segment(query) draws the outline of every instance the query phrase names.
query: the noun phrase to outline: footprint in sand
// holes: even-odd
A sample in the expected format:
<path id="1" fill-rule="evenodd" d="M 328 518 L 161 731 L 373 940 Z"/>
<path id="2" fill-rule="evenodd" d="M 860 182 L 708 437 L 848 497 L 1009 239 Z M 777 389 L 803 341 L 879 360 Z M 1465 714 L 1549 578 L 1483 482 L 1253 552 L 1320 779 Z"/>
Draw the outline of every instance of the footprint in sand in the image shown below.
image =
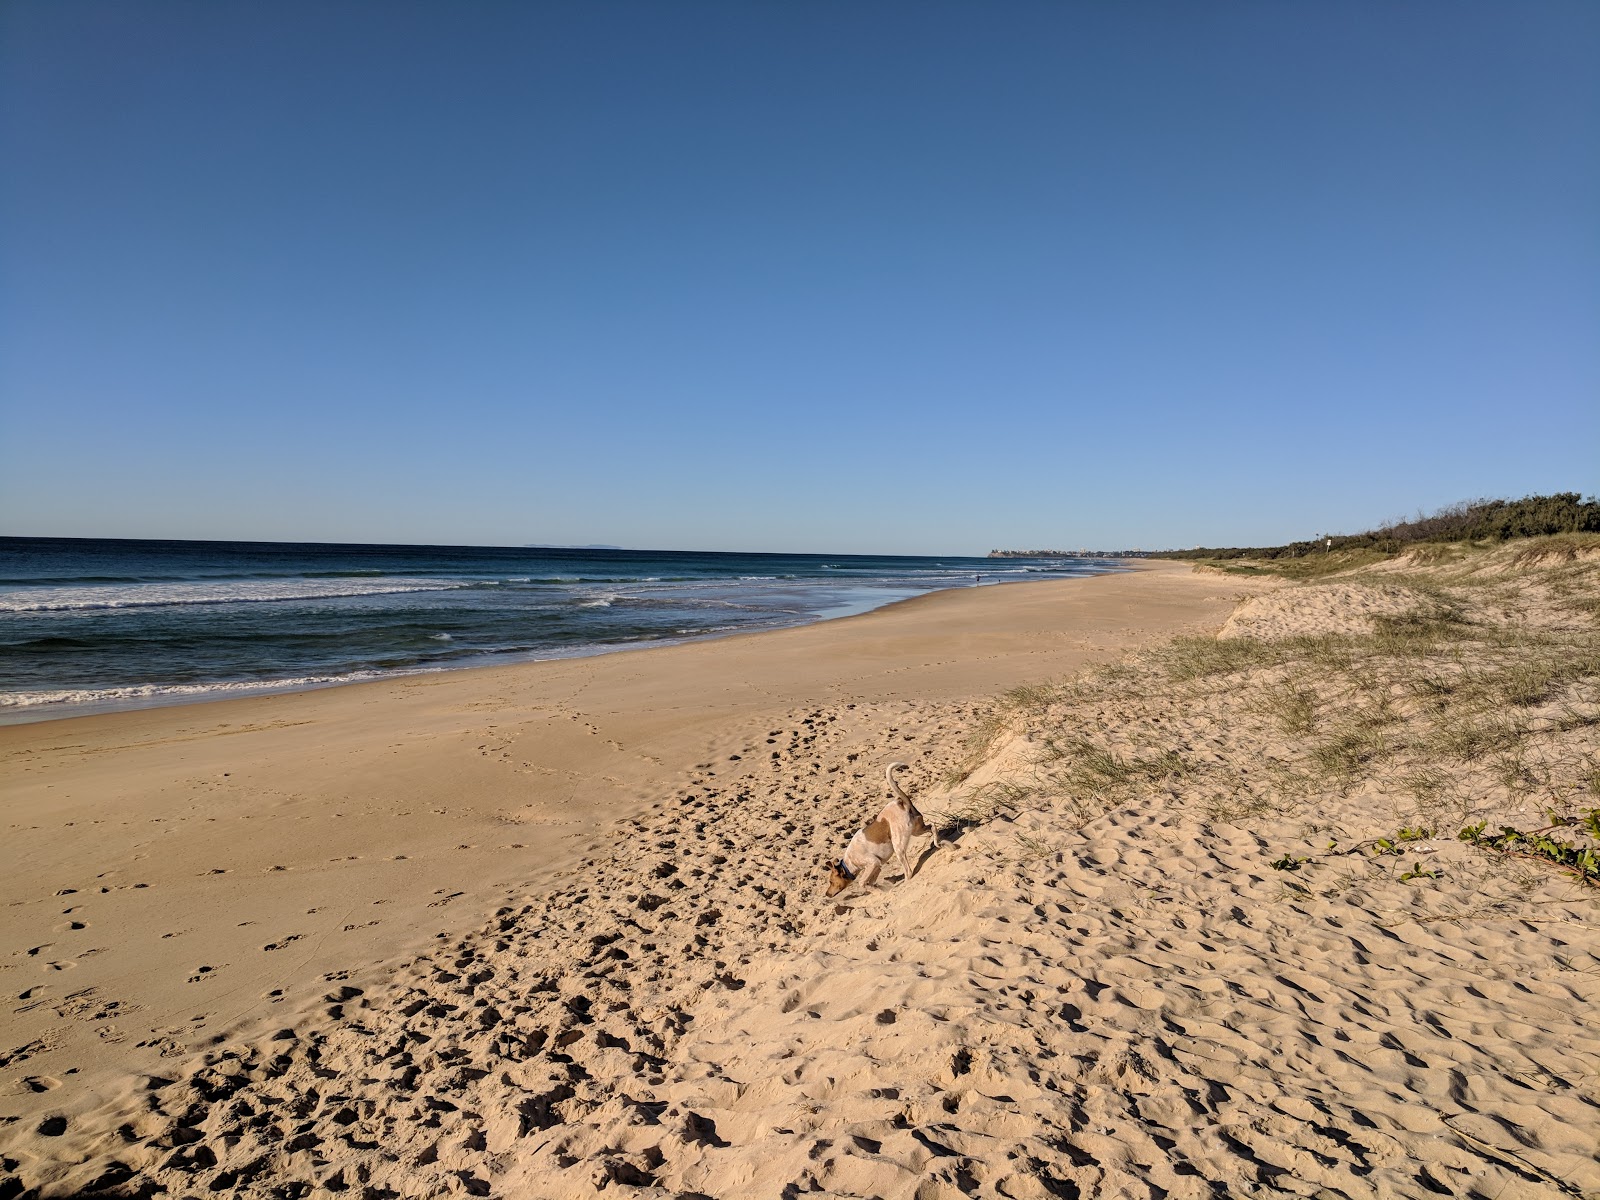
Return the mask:
<path id="1" fill-rule="evenodd" d="M 279 950 L 294 942 L 301 940 L 304 935 L 295 934 L 286 936 L 278 941 L 264 945 L 262 949 L 267 952 Z"/>
<path id="2" fill-rule="evenodd" d="M 208 978 L 211 974 L 215 972 L 216 968 L 209 965 L 201 965 L 195 969 L 195 973 L 188 978 L 186 982 L 191 983 L 199 982 Z"/>

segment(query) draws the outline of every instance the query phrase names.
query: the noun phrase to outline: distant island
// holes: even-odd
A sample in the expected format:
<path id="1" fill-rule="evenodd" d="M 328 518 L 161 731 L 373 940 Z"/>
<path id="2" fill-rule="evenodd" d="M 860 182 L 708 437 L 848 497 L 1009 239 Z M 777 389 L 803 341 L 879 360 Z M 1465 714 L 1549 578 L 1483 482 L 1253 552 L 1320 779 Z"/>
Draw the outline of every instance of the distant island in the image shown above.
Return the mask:
<path id="1" fill-rule="evenodd" d="M 577 550 L 621 550 L 624 548 L 616 545 L 598 544 L 566 545 L 533 543 L 535 544 L 525 544 L 522 548 Z"/>
<path id="2" fill-rule="evenodd" d="M 1052 549 L 1046 550 L 1007 550 L 993 549 L 985 557 L 992 559 L 1025 558 L 1134 558 L 1147 556 L 1150 552 L 1142 550 L 1123 550 L 1115 551 L 1082 549 L 1073 551 Z"/>

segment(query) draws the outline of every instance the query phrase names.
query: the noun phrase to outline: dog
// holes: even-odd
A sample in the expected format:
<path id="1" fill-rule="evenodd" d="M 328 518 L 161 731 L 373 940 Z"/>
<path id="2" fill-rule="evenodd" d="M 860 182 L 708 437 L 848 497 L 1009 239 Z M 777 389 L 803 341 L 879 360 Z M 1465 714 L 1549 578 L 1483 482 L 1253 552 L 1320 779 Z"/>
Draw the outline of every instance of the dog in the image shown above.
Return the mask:
<path id="1" fill-rule="evenodd" d="M 895 798 L 886 805 L 872 822 L 855 834 L 841 859 L 831 867 L 826 894 L 830 898 L 860 879 L 863 887 L 873 886 L 882 868 L 896 855 L 900 861 L 904 881 L 911 878 L 910 844 L 913 837 L 931 833 L 937 843 L 937 831 L 928 825 L 922 814 L 895 780 L 894 771 L 907 767 L 905 763 L 895 762 L 886 767 L 885 778 Z"/>

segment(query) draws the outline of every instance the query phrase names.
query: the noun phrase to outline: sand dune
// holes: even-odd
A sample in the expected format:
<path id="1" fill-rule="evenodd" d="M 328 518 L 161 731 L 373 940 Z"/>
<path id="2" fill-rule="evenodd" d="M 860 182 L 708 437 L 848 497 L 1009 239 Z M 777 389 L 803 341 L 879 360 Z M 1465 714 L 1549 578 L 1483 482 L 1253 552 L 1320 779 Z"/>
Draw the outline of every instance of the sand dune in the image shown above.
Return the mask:
<path id="1" fill-rule="evenodd" d="M 630 806 L 596 807 L 582 844 L 538 879 L 472 887 L 479 920 L 418 924 L 410 947 L 378 963 L 356 956 L 152 1066 L 129 1058 L 82 1084 L 28 1092 L 29 1060 L 8 1063 L 4 1164 L 28 1193 L 434 1196 L 1210 1197 L 1219 1195 L 1556 1197 L 1599 1193 L 1600 1041 L 1589 1018 L 1600 995 L 1600 942 L 1593 894 L 1545 865 L 1496 857 L 1456 839 L 1447 820 L 1530 820 L 1551 795 L 1579 805 L 1597 781 L 1595 673 L 1561 668 L 1593 649 L 1593 627 L 1572 623 L 1571 577 L 1352 581 L 1277 590 L 1246 605 L 1231 639 L 1157 637 L 1220 627 L 1233 602 L 1272 585 L 1157 571 L 1094 583 L 1112 610 L 1063 611 L 1074 584 L 1008 589 L 1036 626 L 1000 650 L 989 597 L 920 606 L 938 627 L 897 628 L 917 607 L 856 623 L 686 650 L 761 668 L 774 704 L 715 733 L 687 721 L 706 752 Z M 908 761 L 907 785 L 949 825 L 912 880 L 823 900 L 824 867 L 883 798 L 882 765 Z M 1514 683 L 1518 740 L 1500 740 L 1534 784 L 1478 753 L 1446 755 L 1439 730 L 1481 726 Z M 1373 602 L 1349 622 L 1337 597 L 1396 588 L 1407 607 Z M 971 689 L 1073 676 L 984 706 Z M 1402 854 L 1373 853 L 1375 837 L 1406 827 Z M 1085 663 L 1140 643 L 1149 649 L 1084 674 Z M 888 649 L 900 635 L 924 639 L 915 664 Z M 1346 743 L 1360 729 L 1382 733 L 1363 758 Z M 1539 688 L 1511 670 L 1549 663 Z"/>
<path id="2" fill-rule="evenodd" d="M 1221 638 L 1249 637 L 1270 638 L 1301 636 L 1365 634 L 1372 630 L 1372 617 L 1396 615 L 1415 609 L 1423 598 L 1401 586 L 1332 582 L 1258 596 L 1241 603 L 1217 635 Z"/>

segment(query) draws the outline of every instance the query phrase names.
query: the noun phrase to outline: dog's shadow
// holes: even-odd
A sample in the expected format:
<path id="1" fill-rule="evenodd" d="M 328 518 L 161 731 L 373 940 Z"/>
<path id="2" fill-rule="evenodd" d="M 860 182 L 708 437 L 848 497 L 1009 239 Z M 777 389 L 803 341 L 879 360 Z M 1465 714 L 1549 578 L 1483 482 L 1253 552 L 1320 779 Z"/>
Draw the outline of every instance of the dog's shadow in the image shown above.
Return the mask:
<path id="1" fill-rule="evenodd" d="M 924 865 L 934 854 L 943 842 L 948 840 L 942 836 L 932 840 L 928 846 L 924 848 L 912 865 L 910 875 L 907 880 L 912 879 L 919 875 Z"/>
<path id="2" fill-rule="evenodd" d="M 941 846 L 956 844 L 974 829 L 978 828 L 977 824 L 954 823 L 939 827 L 936 835 L 922 851 L 912 866 L 909 878 L 914 878 L 919 875 L 925 864 L 938 850 Z"/>

